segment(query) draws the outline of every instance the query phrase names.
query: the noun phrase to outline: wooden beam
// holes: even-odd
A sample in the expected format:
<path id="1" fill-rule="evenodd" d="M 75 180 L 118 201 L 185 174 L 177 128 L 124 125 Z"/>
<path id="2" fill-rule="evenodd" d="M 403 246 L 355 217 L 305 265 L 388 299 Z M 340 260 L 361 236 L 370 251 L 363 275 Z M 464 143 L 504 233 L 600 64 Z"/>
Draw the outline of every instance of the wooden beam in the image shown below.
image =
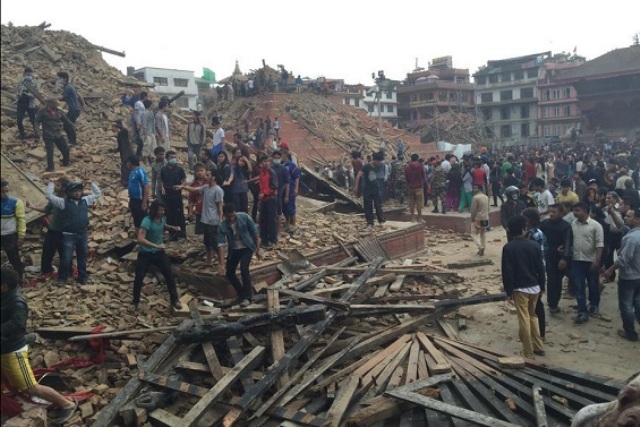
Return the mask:
<path id="1" fill-rule="evenodd" d="M 399 291 L 406 277 L 406 275 L 398 275 L 394 282 L 389 286 L 389 291 L 395 292 Z M 413 262 L 413 260 L 411 259 L 406 259 L 403 263 L 402 265 L 406 267 L 406 266 L 410 266 Z"/>
<path id="2" fill-rule="evenodd" d="M 333 427 L 339 427 L 349 407 L 360 382 L 360 377 L 357 375 L 352 375 L 342 382 L 337 396 L 327 414 L 327 422 L 324 426 Z"/>
<path id="3" fill-rule="evenodd" d="M 235 366 L 212 388 L 188 411 L 184 418 L 179 418 L 161 409 L 154 410 L 150 415 L 151 418 L 156 419 L 171 427 L 193 427 L 202 418 L 206 411 L 220 399 L 227 390 L 238 380 L 240 376 L 251 370 L 260 363 L 265 351 L 265 347 L 256 347 L 253 351 L 246 356 L 239 364 Z"/>
<path id="4" fill-rule="evenodd" d="M 541 387 L 535 384 L 532 388 L 536 422 L 536 427 L 548 427 L 548 425 L 544 402 L 541 396 Z"/>
<path id="5" fill-rule="evenodd" d="M 282 328 L 277 327 L 272 330 L 270 338 L 271 344 L 271 351 L 273 362 L 274 364 L 279 362 L 285 355 L 284 338 Z M 280 309 L 279 291 L 274 289 L 267 289 L 267 299 L 268 311 L 271 313 L 278 313 Z M 278 380 L 278 388 L 282 387 L 289 382 L 289 373 L 285 370 Z"/>
<path id="6" fill-rule="evenodd" d="M 451 272 L 431 271 L 427 270 L 400 268 L 384 268 L 377 271 L 376 274 L 386 274 L 391 272 L 398 275 L 413 276 L 422 276 L 445 277 L 457 276 L 457 273 Z M 362 273 L 365 269 L 365 267 L 322 267 L 330 273 L 337 274 Z"/>
<path id="7" fill-rule="evenodd" d="M 420 352 L 420 345 L 417 339 L 414 336 L 412 344 L 409 355 L 408 365 L 406 377 L 406 384 L 408 384 L 417 381 L 418 377 L 418 360 Z"/>
<path id="8" fill-rule="evenodd" d="M 311 295 L 307 293 L 299 292 L 285 289 L 281 289 L 279 292 L 284 295 L 287 295 L 304 302 L 315 304 L 321 304 L 335 309 L 344 311 L 348 311 L 350 307 L 350 304 L 342 301 L 334 300 Z"/>
<path id="9" fill-rule="evenodd" d="M 202 342 L 201 344 L 208 366 L 213 377 L 216 381 L 220 381 L 224 375 L 221 365 L 214 348 L 212 342 Z M 197 299 L 192 299 L 188 305 L 190 312 L 196 326 L 201 326 L 205 323 L 200 312 L 199 312 Z"/>
<path id="10" fill-rule="evenodd" d="M 165 375 L 159 375 L 141 371 L 139 371 L 138 378 L 144 382 L 152 384 L 194 396 L 204 397 L 208 391 L 207 388 L 187 383 Z"/>
<path id="11" fill-rule="evenodd" d="M 91 46 L 95 49 L 100 51 L 118 56 L 122 57 L 126 57 L 125 51 L 120 52 L 101 46 L 92 44 Z"/>
<path id="12" fill-rule="evenodd" d="M 237 365 L 245 356 L 242 351 L 239 337 L 234 336 L 227 339 L 227 344 L 233 364 Z M 240 379 L 243 389 L 246 392 L 255 383 L 251 375 L 245 374 Z M 260 371 L 260 375 L 255 379 L 261 378 L 262 374 Z"/>
<path id="13" fill-rule="evenodd" d="M 451 371 L 451 366 L 448 360 L 444 356 L 434 345 L 427 337 L 424 333 L 420 332 L 416 334 L 416 337 L 422 346 L 426 353 L 428 353 L 435 360 L 436 364 L 429 367 L 430 372 L 438 374 L 446 373 Z"/>

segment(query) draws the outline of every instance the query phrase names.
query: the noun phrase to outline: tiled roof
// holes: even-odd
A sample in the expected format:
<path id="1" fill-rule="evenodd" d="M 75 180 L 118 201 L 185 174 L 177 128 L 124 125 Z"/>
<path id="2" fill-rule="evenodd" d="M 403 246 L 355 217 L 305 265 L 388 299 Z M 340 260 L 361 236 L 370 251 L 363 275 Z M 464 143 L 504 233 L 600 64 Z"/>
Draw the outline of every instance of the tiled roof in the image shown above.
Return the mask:
<path id="1" fill-rule="evenodd" d="M 582 65 L 577 67 L 561 71 L 557 73 L 554 80 L 581 79 L 586 78 L 586 79 L 620 73 L 627 74 L 635 72 L 640 73 L 640 45 L 634 45 L 627 48 L 622 48 L 611 51 L 592 60 L 586 62 Z"/>

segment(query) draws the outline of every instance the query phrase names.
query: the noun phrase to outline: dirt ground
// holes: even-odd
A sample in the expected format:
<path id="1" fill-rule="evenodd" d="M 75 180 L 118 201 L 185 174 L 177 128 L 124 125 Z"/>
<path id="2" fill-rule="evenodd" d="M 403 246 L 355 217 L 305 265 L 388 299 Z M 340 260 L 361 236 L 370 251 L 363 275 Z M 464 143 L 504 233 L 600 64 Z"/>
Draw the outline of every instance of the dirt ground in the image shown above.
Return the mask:
<path id="1" fill-rule="evenodd" d="M 623 381 L 640 370 L 640 343 L 627 341 L 617 335 L 617 330 L 622 328 L 617 302 L 617 283 L 607 283 L 601 297 L 600 316 L 582 325 L 574 325 L 572 318 L 575 313 L 576 299 L 563 296 L 560 303 L 562 313 L 554 316 L 547 314 L 547 325 L 545 341 L 546 356 L 536 359 L 550 365 L 563 367 L 586 373 L 603 376 Z M 468 329 L 458 333 L 464 340 L 509 353 L 518 354 L 521 349 L 518 334 L 516 315 L 510 302 L 498 302 L 460 308 L 457 314 L 468 318 L 467 323 Z M 502 247 L 507 242 L 503 228 L 498 226 L 487 233 L 487 248 L 484 255 L 494 261 L 494 265 L 457 270 L 459 274 L 466 278 L 470 294 L 483 290 L 492 293 L 502 291 L 500 264 Z M 471 241 L 460 240 L 452 243 L 440 244 L 435 248 L 428 251 L 434 259 L 441 258 L 444 264 L 457 260 L 478 258 L 476 245 Z M 546 295 L 544 301 L 546 307 Z"/>

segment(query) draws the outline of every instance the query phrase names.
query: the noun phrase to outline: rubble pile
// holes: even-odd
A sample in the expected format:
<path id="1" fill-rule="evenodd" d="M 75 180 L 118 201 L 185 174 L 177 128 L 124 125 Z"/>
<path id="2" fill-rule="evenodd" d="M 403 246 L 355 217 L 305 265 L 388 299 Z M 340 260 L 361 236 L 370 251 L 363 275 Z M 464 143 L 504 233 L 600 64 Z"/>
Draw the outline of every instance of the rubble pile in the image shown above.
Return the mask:
<path id="1" fill-rule="evenodd" d="M 425 143 L 443 141 L 455 143 L 460 143 L 471 144 L 475 147 L 479 147 L 485 144 L 488 139 L 486 132 L 486 120 L 475 114 L 466 112 L 449 111 L 442 113 L 438 113 L 425 125 L 420 125 L 411 131 L 421 134 L 421 142 Z"/>

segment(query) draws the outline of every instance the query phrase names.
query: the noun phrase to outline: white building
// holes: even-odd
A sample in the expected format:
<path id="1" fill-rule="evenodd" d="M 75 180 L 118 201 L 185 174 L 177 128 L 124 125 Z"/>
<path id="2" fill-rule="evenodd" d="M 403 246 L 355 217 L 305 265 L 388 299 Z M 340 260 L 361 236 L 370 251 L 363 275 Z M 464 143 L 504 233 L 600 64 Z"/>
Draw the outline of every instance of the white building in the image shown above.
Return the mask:
<path id="1" fill-rule="evenodd" d="M 182 91 L 185 91 L 184 95 L 175 101 L 175 105 L 182 109 L 197 110 L 197 105 L 198 89 L 196 84 L 194 72 L 186 70 L 167 69 L 148 67 L 144 67 L 134 71 L 133 75 L 139 80 L 155 84 L 154 92 L 160 96 L 165 96 L 172 97 Z"/>
<path id="2" fill-rule="evenodd" d="M 343 103 L 346 105 L 351 105 L 367 111 L 369 116 L 376 119 L 379 117 L 389 121 L 393 126 L 397 126 L 398 114 L 398 107 L 396 87 L 394 86 L 391 91 L 383 91 L 378 101 L 378 87 L 364 87 L 357 85 L 358 86 L 345 87 L 344 92 L 337 94 L 343 97 Z"/>

